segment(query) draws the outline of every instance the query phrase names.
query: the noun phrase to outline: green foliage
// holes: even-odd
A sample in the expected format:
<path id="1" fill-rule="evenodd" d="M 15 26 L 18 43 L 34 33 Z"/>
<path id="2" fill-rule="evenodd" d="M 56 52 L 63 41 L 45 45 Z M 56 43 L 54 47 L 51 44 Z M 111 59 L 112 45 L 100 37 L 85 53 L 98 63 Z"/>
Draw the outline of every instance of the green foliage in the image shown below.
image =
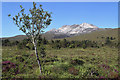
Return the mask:
<path id="1" fill-rule="evenodd" d="M 106 39 L 105 45 L 106 44 L 108 44 L 106 45 L 111 44 L 111 42 L 108 36 Z"/>
<path id="2" fill-rule="evenodd" d="M 52 48 L 56 49 L 60 49 L 61 47 L 61 45 L 56 43 L 57 44 L 54 44 Z"/>
<path id="3" fill-rule="evenodd" d="M 68 43 L 66 39 L 62 39 L 64 40 L 61 42 L 63 48 L 64 48 L 68 47 Z"/>
<path id="4" fill-rule="evenodd" d="M 20 6 L 21 10 L 18 14 L 13 17 L 13 20 L 15 24 L 19 27 L 19 30 L 23 31 L 26 35 L 30 36 L 33 35 L 37 38 L 40 33 L 42 33 L 44 28 L 46 28 L 49 24 L 50 26 L 51 20 L 52 22 L 51 17 L 51 13 L 47 13 L 49 12 L 43 10 L 42 5 L 40 5 L 38 9 L 36 6 L 36 4 L 37 3 L 33 2 L 33 8 L 31 9 L 29 9 L 30 14 L 25 14 L 24 11 L 25 10 L 22 6 L 21 4 Z M 11 14 L 7 15 L 10 16 L 10 15 Z"/>
<path id="5" fill-rule="evenodd" d="M 25 47 L 25 45 L 21 43 L 20 43 L 17 45 L 18 49 L 24 49 Z"/>
<path id="6" fill-rule="evenodd" d="M 2 41 L 2 46 L 11 46 L 11 42 L 7 39 L 3 40 Z"/>
<path id="7" fill-rule="evenodd" d="M 46 55 L 45 48 L 43 46 L 39 48 L 40 53 L 40 57 L 44 58 Z"/>
<path id="8" fill-rule="evenodd" d="M 17 47 L 19 48 L 17 49 L 23 49 L 28 48 L 26 49 L 31 49 L 30 43 L 31 43 L 30 39 L 28 38 L 29 39 L 25 39 L 18 43 Z"/>
<path id="9" fill-rule="evenodd" d="M 8 16 L 11 16 L 11 14 L 8 14 Z"/>
<path id="10" fill-rule="evenodd" d="M 84 60 L 78 59 L 72 59 L 71 62 L 72 65 L 82 65 L 86 62 Z"/>
<path id="11" fill-rule="evenodd" d="M 41 43 L 42 45 L 42 40 L 43 40 L 41 36 L 39 36 L 38 39 L 37 44 L 38 42 L 38 46 L 40 46 Z"/>
<path id="12" fill-rule="evenodd" d="M 53 47 L 52 48 L 60 49 L 61 48 L 68 48 L 66 47 L 71 48 L 75 48 L 79 47 L 84 48 L 84 49 L 88 47 L 99 48 L 98 43 L 94 41 L 87 40 L 79 41 L 69 41 L 65 39 L 61 40 L 63 41 L 59 40 L 54 40 L 56 41 L 51 40 L 51 44 L 49 44 Z"/>
<path id="13" fill-rule="evenodd" d="M 82 45 L 83 49 L 87 48 L 87 45 L 84 44 Z"/>
<path id="14" fill-rule="evenodd" d="M 115 38 L 111 37 L 106 37 L 105 44 L 106 46 L 113 47 L 118 47 L 119 43 L 119 42 L 116 43 L 114 42 Z"/>
<path id="15" fill-rule="evenodd" d="M 51 40 L 51 44 L 55 43 L 53 42 L 55 41 Z"/>
<path id="16" fill-rule="evenodd" d="M 44 45 L 48 44 L 48 41 L 44 36 L 43 40 L 41 36 L 40 35 L 37 41 L 37 46 L 41 47 L 39 46 Z"/>
<path id="17" fill-rule="evenodd" d="M 19 41 L 16 41 L 12 42 L 12 45 L 18 45 L 19 43 Z"/>
<path id="18" fill-rule="evenodd" d="M 48 43 L 47 39 L 44 37 L 42 41 L 42 42 L 44 45 Z"/>
<path id="19" fill-rule="evenodd" d="M 71 48 L 75 48 L 75 46 L 76 45 L 72 44 L 68 47 Z"/>

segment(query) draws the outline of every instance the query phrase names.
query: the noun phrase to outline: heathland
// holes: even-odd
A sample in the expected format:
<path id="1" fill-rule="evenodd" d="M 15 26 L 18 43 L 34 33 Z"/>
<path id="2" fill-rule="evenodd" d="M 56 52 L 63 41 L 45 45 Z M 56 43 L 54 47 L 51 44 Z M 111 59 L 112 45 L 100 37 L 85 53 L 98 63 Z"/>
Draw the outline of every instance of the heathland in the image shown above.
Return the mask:
<path id="1" fill-rule="evenodd" d="M 118 50 L 120 43 L 118 39 L 118 29 L 107 29 L 109 30 L 91 32 L 91 33 L 71 37 L 62 39 L 52 39 L 48 40 L 45 38 L 42 39 L 41 36 L 38 41 L 38 49 L 39 55 L 42 54 L 42 57 L 40 57 L 42 65 L 42 74 L 40 75 L 38 66 L 34 52 L 34 48 L 30 41 L 30 39 L 25 37 L 21 37 L 24 39 L 22 39 L 19 37 L 6 38 L 2 40 L 2 73 L 3 71 L 2 76 L 4 78 L 117 78 L 119 74 L 118 73 L 119 69 L 118 60 Z"/>

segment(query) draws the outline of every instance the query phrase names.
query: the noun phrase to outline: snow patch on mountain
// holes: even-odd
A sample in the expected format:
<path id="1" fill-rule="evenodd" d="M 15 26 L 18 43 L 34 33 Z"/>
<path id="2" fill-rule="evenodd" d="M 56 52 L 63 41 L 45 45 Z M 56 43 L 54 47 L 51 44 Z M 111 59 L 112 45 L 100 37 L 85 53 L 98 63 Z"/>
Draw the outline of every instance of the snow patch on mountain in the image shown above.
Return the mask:
<path id="1" fill-rule="evenodd" d="M 47 32 L 49 33 L 60 34 L 73 35 L 80 34 L 87 33 L 100 29 L 98 27 L 92 24 L 84 23 L 83 23 L 79 25 L 78 24 L 70 25 L 65 25 L 61 27 L 58 29 L 53 29 Z"/>

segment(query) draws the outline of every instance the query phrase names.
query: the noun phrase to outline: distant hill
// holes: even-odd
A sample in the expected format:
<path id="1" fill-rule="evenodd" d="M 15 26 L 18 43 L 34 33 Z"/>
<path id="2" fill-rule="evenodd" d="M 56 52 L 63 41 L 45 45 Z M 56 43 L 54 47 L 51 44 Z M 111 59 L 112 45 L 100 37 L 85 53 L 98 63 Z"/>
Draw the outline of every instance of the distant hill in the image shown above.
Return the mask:
<path id="1" fill-rule="evenodd" d="M 116 38 L 115 41 L 118 42 L 118 30 L 120 30 L 120 28 L 114 28 L 116 29 L 111 29 L 101 30 L 100 32 L 100 30 L 89 33 L 80 35 L 79 36 L 75 36 L 67 38 L 65 39 L 70 40 L 79 40 L 77 41 L 85 40 L 89 40 L 93 41 L 104 42 L 106 37 L 115 37 Z"/>
<path id="2" fill-rule="evenodd" d="M 28 37 L 25 35 L 16 35 L 18 36 L 8 37 L 1 38 L 2 40 L 7 39 L 9 39 L 11 41 L 17 41 L 15 40 L 20 41 Z"/>

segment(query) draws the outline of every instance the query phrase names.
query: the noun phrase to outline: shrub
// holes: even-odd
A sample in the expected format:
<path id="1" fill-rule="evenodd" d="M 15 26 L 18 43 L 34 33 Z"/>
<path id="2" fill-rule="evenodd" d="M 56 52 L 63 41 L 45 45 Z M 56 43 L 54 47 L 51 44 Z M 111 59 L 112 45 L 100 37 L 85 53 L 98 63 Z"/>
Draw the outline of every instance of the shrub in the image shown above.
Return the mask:
<path id="1" fill-rule="evenodd" d="M 21 56 L 16 56 L 16 60 L 17 60 L 21 62 L 25 61 L 23 60 L 25 59 Z"/>
<path id="2" fill-rule="evenodd" d="M 76 45 L 72 44 L 68 47 L 71 48 L 75 48 L 75 46 Z"/>
<path id="3" fill-rule="evenodd" d="M 70 63 L 74 65 L 83 65 L 85 62 L 83 60 L 77 59 L 72 59 Z"/>
<path id="4" fill-rule="evenodd" d="M 87 47 L 87 45 L 83 44 L 82 47 L 84 49 L 88 48 Z"/>
<path id="5" fill-rule="evenodd" d="M 31 48 L 30 47 L 30 43 L 27 43 L 26 46 L 26 48 L 30 50 Z"/>
<path id="6" fill-rule="evenodd" d="M 18 49 L 24 49 L 26 47 L 25 44 L 21 43 L 20 42 L 17 46 Z"/>
<path id="7" fill-rule="evenodd" d="M 56 43 L 57 44 L 55 44 L 51 47 L 55 49 L 60 49 L 61 47 L 61 45 Z"/>
<path id="8" fill-rule="evenodd" d="M 13 41 L 11 45 L 13 45 L 11 46 L 18 45 L 19 41 L 14 41 L 14 43 Z"/>
<path id="9" fill-rule="evenodd" d="M 18 69 L 18 65 L 13 63 L 9 61 L 3 61 L 2 64 L 2 69 L 3 75 L 2 73 L 3 77 L 8 76 L 6 77 L 18 74 L 19 70 Z"/>
<path id="10" fill-rule="evenodd" d="M 48 42 L 46 38 L 44 37 L 42 40 L 42 44 L 47 44 Z"/>
<path id="11" fill-rule="evenodd" d="M 46 56 L 45 48 L 44 47 L 40 47 L 40 54 L 42 58 Z"/>
<path id="12" fill-rule="evenodd" d="M 3 40 L 2 41 L 2 46 L 11 46 L 11 42 L 7 39 Z"/>
<path id="13" fill-rule="evenodd" d="M 107 37 L 105 43 L 106 45 L 110 45 L 111 43 L 110 39 L 108 38 L 110 37 Z"/>

